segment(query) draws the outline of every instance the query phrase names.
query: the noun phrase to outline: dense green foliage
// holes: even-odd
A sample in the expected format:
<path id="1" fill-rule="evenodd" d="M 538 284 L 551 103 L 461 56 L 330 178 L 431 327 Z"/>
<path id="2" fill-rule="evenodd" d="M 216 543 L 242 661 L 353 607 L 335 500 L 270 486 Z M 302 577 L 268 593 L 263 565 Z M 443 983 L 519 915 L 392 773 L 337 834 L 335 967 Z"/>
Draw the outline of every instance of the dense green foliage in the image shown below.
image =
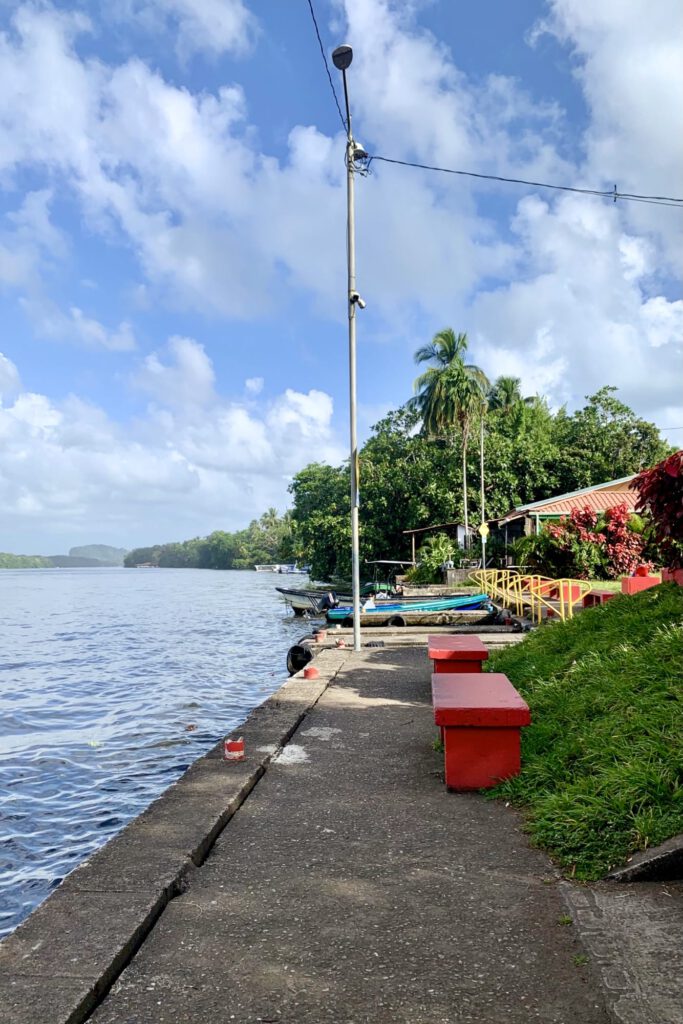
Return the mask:
<path id="1" fill-rule="evenodd" d="M 53 564 L 47 556 L 37 556 L 18 555 L 0 552 L 0 568 L 4 569 L 23 568 L 52 568 Z"/>
<path id="2" fill-rule="evenodd" d="M 670 450 L 660 437 L 655 425 L 638 418 L 631 409 L 615 397 L 616 387 L 604 387 L 589 399 L 587 406 L 569 416 L 562 409 L 554 420 L 553 437 L 557 452 L 557 475 L 558 491 L 562 493 L 589 486 L 599 482 L 628 476 L 664 458 Z"/>
<path id="3" fill-rule="evenodd" d="M 586 406 L 570 416 L 562 409 L 554 415 L 543 398 L 521 398 L 512 378 L 503 378 L 494 383 L 485 422 L 485 518 L 499 517 L 518 505 L 634 473 L 666 456 L 668 449 L 653 425 L 641 420 L 606 388 L 588 398 Z M 420 412 L 412 402 L 381 419 L 360 452 L 361 536 L 361 559 L 410 559 L 411 547 L 404 530 L 434 524 L 464 521 L 462 451 L 458 434 L 436 438 L 421 430 Z M 349 490 L 347 465 L 337 468 L 313 463 L 296 475 L 290 489 L 293 496 L 293 544 L 318 578 L 350 575 Z M 479 452 L 470 449 L 467 460 L 468 475 L 479 484 Z M 472 521 L 479 521 L 481 500 L 478 486 L 471 495 Z"/>
<path id="4" fill-rule="evenodd" d="M 420 549 L 420 561 L 419 565 L 408 570 L 406 577 L 409 582 L 418 584 L 441 583 L 441 566 L 445 563 L 453 560 L 456 556 L 456 542 L 444 533 L 439 532 L 428 536 Z"/>
<path id="5" fill-rule="evenodd" d="M 581 879 L 598 878 L 632 853 L 683 832 L 683 588 L 667 583 L 632 597 L 616 597 L 604 606 L 584 612 L 575 619 L 538 630 L 519 644 L 493 656 L 488 669 L 506 673 L 530 705 L 533 725 L 523 730 L 521 774 L 492 792 L 528 809 L 528 829 L 534 842 L 554 855 L 562 866 Z"/>
<path id="6" fill-rule="evenodd" d="M 288 512 L 280 518 L 276 510 L 271 509 L 259 519 L 252 521 L 246 529 L 232 533 L 221 531 L 215 531 L 206 537 L 139 548 L 129 551 L 124 560 L 124 566 L 131 567 L 142 564 L 149 564 L 165 568 L 244 569 L 253 568 L 254 564 L 278 562 L 291 555 L 291 516 Z"/>

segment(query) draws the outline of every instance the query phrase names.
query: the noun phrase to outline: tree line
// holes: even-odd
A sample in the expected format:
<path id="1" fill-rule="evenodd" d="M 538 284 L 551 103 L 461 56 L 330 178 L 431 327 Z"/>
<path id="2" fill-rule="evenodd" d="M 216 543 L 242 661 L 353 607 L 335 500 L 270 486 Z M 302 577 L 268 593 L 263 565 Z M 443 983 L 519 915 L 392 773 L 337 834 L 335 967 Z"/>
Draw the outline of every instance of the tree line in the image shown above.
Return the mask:
<path id="1" fill-rule="evenodd" d="M 638 417 L 608 385 L 586 399 L 586 405 L 570 415 L 564 407 L 553 413 L 543 395 L 523 396 L 518 378 L 503 376 L 490 383 L 481 369 L 467 360 L 467 337 L 448 328 L 416 352 L 416 362 L 427 367 L 415 381 L 415 395 L 375 425 L 359 454 L 361 507 L 361 560 L 410 558 L 411 544 L 404 531 L 417 527 L 457 521 L 465 524 L 498 518 L 516 506 L 635 473 L 663 459 L 670 451 L 654 425 Z M 348 462 L 338 466 L 312 462 L 295 475 L 291 483 L 292 509 L 280 517 L 273 508 L 240 532 L 216 532 L 205 538 L 135 550 L 126 557 L 126 565 L 148 562 L 158 565 L 210 568 L 249 568 L 258 562 L 293 561 L 309 564 L 318 580 L 350 576 L 350 510 Z"/>
<path id="2" fill-rule="evenodd" d="M 256 564 L 289 561 L 289 540 L 292 534 L 291 512 L 287 512 L 281 516 L 272 507 L 258 519 L 251 522 L 247 528 L 236 532 L 216 531 L 205 537 L 199 537 L 179 542 L 164 543 L 132 550 L 125 556 L 124 565 L 130 567 L 141 565 L 152 565 L 164 568 L 251 569 Z"/>

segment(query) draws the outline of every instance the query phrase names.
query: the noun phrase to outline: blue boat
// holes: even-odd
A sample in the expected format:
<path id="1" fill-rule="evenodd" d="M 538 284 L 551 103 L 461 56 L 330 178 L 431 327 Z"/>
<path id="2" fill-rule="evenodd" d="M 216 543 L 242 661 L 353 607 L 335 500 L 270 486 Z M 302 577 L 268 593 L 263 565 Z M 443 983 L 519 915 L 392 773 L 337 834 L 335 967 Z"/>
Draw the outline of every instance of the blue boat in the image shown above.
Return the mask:
<path id="1" fill-rule="evenodd" d="M 361 606 L 361 613 L 369 615 L 374 614 L 383 615 L 390 614 L 439 612 L 454 610 L 471 610 L 492 609 L 491 601 L 487 594 L 477 594 L 451 598 L 437 599 L 427 601 L 389 602 L 384 601 L 380 603 Z M 353 606 L 341 606 L 328 610 L 327 615 L 329 621 L 341 621 L 353 616 Z"/>

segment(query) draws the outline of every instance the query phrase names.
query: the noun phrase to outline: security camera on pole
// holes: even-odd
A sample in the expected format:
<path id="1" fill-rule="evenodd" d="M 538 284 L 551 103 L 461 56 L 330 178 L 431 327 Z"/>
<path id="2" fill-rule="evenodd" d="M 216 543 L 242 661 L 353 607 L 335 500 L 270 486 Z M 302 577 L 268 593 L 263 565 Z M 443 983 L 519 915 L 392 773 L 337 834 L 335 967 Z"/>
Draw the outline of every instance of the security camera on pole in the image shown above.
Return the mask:
<path id="1" fill-rule="evenodd" d="M 334 65 L 342 72 L 346 110 L 347 145 L 346 150 L 347 182 L 347 231 L 348 287 L 349 358 L 350 428 L 350 449 L 352 560 L 353 624 L 354 650 L 358 652 L 361 648 L 360 615 L 359 530 L 359 476 L 356 413 L 356 307 L 365 308 L 365 303 L 356 289 L 355 276 L 355 237 L 354 184 L 355 162 L 367 159 L 368 155 L 353 138 L 347 84 L 346 71 L 354 58 L 351 46 L 341 45 L 333 51 L 332 58 Z"/>

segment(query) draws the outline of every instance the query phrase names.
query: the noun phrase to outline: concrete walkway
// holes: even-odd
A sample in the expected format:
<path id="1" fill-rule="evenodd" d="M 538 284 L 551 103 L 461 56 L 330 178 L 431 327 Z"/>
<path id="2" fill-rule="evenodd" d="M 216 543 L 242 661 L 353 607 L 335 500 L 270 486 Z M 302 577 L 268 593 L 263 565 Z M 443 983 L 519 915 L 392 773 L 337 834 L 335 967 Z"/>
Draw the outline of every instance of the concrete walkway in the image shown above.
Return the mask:
<path id="1" fill-rule="evenodd" d="M 608 1020 L 598 979 L 566 914 L 559 880 L 543 855 L 528 848 L 516 815 L 498 802 L 445 792 L 440 755 L 433 751 L 434 730 L 429 693 L 429 666 L 424 649 L 386 648 L 351 656 L 226 826 L 205 862 L 187 875 L 185 891 L 171 900 L 134 958 L 90 1019 L 96 1024 L 203 1024 L 214 1022 L 298 1024 L 444 1024 L 542 1021 L 546 1024 L 600 1024 Z"/>

